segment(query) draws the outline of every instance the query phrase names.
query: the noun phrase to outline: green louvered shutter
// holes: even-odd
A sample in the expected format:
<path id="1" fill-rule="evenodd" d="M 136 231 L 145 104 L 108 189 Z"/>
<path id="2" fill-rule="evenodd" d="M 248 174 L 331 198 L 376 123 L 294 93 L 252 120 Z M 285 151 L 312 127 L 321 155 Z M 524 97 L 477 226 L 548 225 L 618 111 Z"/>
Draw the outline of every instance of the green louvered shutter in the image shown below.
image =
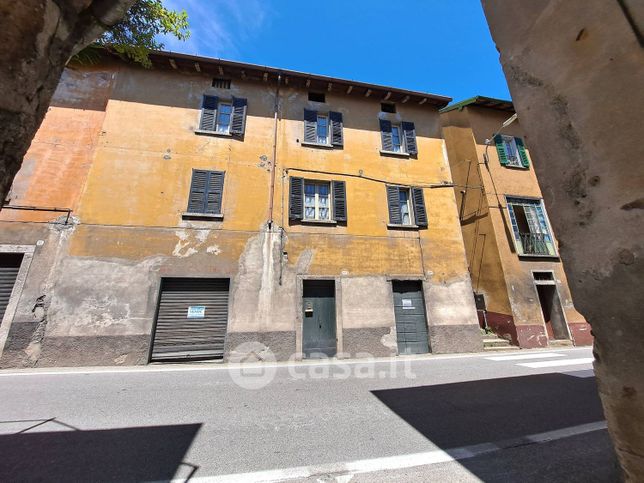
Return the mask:
<path id="1" fill-rule="evenodd" d="M 304 142 L 311 143 L 316 143 L 317 141 L 316 128 L 317 130 L 317 111 L 309 110 L 304 108 Z"/>
<path id="2" fill-rule="evenodd" d="M 203 95 L 201 115 L 199 129 L 206 131 L 215 131 L 216 127 L 216 119 L 218 100 L 217 96 L 213 96 Z"/>
<path id="3" fill-rule="evenodd" d="M 388 207 L 389 215 L 389 220 L 390 224 L 398 225 L 402 224 L 402 220 L 400 208 L 400 188 L 396 186 L 386 186 Z"/>
<path id="4" fill-rule="evenodd" d="M 203 213 L 205 209 L 205 202 L 209 175 L 207 170 L 193 170 L 189 198 L 188 203 L 187 212 L 192 213 Z"/>
<path id="5" fill-rule="evenodd" d="M 302 220 L 303 216 L 303 207 L 304 185 L 304 179 L 300 177 L 290 177 L 289 182 L 289 219 L 294 220 Z"/>
<path id="6" fill-rule="evenodd" d="M 333 204 L 334 220 L 340 222 L 346 222 L 347 220 L 346 190 L 346 185 L 344 181 L 333 181 L 332 184 L 333 200 Z"/>
<path id="7" fill-rule="evenodd" d="M 519 156 L 523 167 L 525 168 L 529 168 L 530 164 L 528 156 L 525 147 L 524 143 L 522 138 L 521 138 L 516 137 L 515 140 Z"/>
<path id="8" fill-rule="evenodd" d="M 247 108 L 247 100 L 243 98 L 239 98 L 233 97 L 232 104 L 231 129 L 230 130 L 231 134 L 239 135 L 243 135 L 245 130 L 245 124 Z"/>
<path id="9" fill-rule="evenodd" d="M 416 155 L 418 153 L 416 137 L 415 126 L 413 122 L 402 122 L 401 125 L 404 135 L 408 154 Z"/>
<path id="10" fill-rule="evenodd" d="M 334 146 L 343 146 L 343 120 L 342 113 L 336 112 L 329 112 L 329 118 L 331 130 L 331 144 Z"/>
<path id="11" fill-rule="evenodd" d="M 390 121 L 380 119 L 380 127 L 382 142 L 382 151 L 393 151 L 392 132 L 392 125 Z"/>
<path id="12" fill-rule="evenodd" d="M 411 190 L 411 194 L 414 210 L 414 214 L 415 224 L 420 227 L 428 227 L 428 220 L 424 198 L 423 188 L 417 187 L 412 187 Z"/>
<path id="13" fill-rule="evenodd" d="M 503 139 L 503 137 L 499 134 L 494 137 L 494 142 L 495 142 L 498 155 L 500 162 L 500 164 L 504 166 L 508 164 L 508 160 Z"/>
<path id="14" fill-rule="evenodd" d="M 224 180 L 225 173 L 217 171 L 210 171 L 208 185 L 206 195 L 206 200 L 205 213 L 210 214 L 221 214 Z"/>

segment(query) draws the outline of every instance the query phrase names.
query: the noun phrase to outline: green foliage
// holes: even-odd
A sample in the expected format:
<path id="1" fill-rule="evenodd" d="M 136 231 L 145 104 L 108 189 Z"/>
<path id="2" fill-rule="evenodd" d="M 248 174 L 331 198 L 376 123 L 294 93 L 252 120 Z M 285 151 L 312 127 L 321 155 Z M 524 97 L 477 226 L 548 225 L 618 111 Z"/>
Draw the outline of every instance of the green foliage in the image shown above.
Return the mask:
<path id="1" fill-rule="evenodd" d="M 100 56 L 99 52 L 102 48 L 106 48 L 122 56 L 148 67 L 152 66 L 147 54 L 152 50 L 163 50 L 164 44 L 157 38 L 161 35 L 171 35 L 182 41 L 189 38 L 190 34 L 187 14 L 185 10 L 179 12 L 167 9 L 163 5 L 162 0 L 138 0 L 130 9 L 122 21 L 108 30 L 93 44 L 82 51 L 74 58 L 77 62 L 86 63 L 92 63 Z"/>

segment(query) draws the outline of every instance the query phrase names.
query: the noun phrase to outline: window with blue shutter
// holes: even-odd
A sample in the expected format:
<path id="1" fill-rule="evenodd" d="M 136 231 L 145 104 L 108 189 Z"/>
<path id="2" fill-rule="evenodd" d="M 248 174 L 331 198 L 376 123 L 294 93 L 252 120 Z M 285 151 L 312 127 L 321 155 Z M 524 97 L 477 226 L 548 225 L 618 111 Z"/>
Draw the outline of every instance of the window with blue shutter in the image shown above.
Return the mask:
<path id="1" fill-rule="evenodd" d="M 227 135 L 242 136 L 245 130 L 245 126 L 247 109 L 247 100 L 243 98 L 239 98 L 233 97 L 232 100 L 221 100 L 217 96 L 205 95 L 203 96 L 198 133 L 214 133 L 222 135 Z"/>
<path id="2" fill-rule="evenodd" d="M 317 145 L 328 147 L 343 147 L 343 118 L 341 113 L 337 112 L 320 113 L 314 110 L 304 109 L 304 144 Z"/>
<path id="3" fill-rule="evenodd" d="M 220 215 L 222 212 L 222 205 L 223 191 L 225 172 L 193 169 L 190 191 L 188 201 L 187 214 L 195 214 Z"/>
<path id="4" fill-rule="evenodd" d="M 289 219 L 295 221 L 318 223 L 327 222 L 339 222 L 343 223 L 347 221 L 346 183 L 342 181 L 331 181 L 311 180 L 298 177 L 289 177 Z"/>
<path id="5" fill-rule="evenodd" d="M 417 144 L 415 126 L 413 122 L 408 122 L 394 123 L 388 120 L 379 119 L 382 145 L 381 150 L 384 154 L 390 153 L 407 155 L 417 155 L 418 151 Z"/>
<path id="6" fill-rule="evenodd" d="M 419 187 L 404 187 L 387 185 L 386 189 L 389 217 L 389 225 L 393 227 L 428 227 L 428 221 L 424 198 L 423 189 Z"/>

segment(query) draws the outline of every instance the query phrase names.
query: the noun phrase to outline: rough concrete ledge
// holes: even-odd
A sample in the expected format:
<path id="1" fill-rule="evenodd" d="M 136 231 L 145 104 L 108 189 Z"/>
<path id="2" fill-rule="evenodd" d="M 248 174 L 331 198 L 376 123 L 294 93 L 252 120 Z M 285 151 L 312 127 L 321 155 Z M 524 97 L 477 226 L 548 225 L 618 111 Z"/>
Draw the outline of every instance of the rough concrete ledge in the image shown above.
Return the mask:
<path id="1" fill-rule="evenodd" d="M 33 332 L 32 323 L 15 324 L 17 330 L 16 337 L 12 337 L 5 348 L 0 363 L 0 368 L 41 367 L 103 366 L 126 365 L 141 365 L 147 363 L 150 343 L 150 337 L 146 335 L 114 336 L 47 337 L 39 344 L 30 343 Z"/>
<path id="2" fill-rule="evenodd" d="M 395 356 L 397 352 L 395 334 L 392 334 L 392 327 L 381 327 L 379 328 L 361 328 L 343 329 L 343 353 L 345 357 L 386 357 Z"/>
<path id="3" fill-rule="evenodd" d="M 591 325 L 586 322 L 582 322 L 580 323 L 570 323 L 568 324 L 571 335 L 575 346 L 588 346 L 593 345 L 594 339 L 591 329 Z"/>
<path id="4" fill-rule="evenodd" d="M 461 325 L 437 325 L 429 326 L 429 334 L 430 348 L 431 352 L 436 354 L 474 352 L 479 352 L 483 350 L 483 341 L 480 329 L 478 324 L 463 324 Z"/>
<path id="5" fill-rule="evenodd" d="M 268 332 L 228 332 L 226 339 L 226 344 L 224 360 L 228 361 L 232 358 L 236 360 L 241 358 L 243 360 L 245 352 L 250 358 L 249 363 L 263 358 L 262 354 L 264 350 L 269 349 L 277 361 L 288 361 L 296 352 L 296 335 L 295 331 L 270 331 Z M 242 344 L 248 345 L 246 347 L 238 347 Z"/>
<path id="6" fill-rule="evenodd" d="M 543 325 L 529 325 L 517 324 L 516 327 L 518 342 L 520 347 L 525 349 L 530 348 L 539 348 L 548 346 L 548 338 L 545 332 L 545 329 Z"/>

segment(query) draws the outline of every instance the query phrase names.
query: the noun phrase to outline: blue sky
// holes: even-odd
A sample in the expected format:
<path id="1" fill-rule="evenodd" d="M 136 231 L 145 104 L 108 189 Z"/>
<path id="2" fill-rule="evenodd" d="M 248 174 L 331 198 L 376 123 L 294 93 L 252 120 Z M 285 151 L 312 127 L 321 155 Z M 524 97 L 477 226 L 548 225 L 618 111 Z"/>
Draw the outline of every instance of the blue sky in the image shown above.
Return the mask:
<path id="1" fill-rule="evenodd" d="M 188 12 L 192 35 L 188 41 L 165 40 L 167 50 L 240 61 L 446 95 L 457 101 L 479 94 L 509 100 L 509 93 L 479 0 L 328 0 L 324 2 L 304 0 L 163 0 L 167 7 Z"/>

